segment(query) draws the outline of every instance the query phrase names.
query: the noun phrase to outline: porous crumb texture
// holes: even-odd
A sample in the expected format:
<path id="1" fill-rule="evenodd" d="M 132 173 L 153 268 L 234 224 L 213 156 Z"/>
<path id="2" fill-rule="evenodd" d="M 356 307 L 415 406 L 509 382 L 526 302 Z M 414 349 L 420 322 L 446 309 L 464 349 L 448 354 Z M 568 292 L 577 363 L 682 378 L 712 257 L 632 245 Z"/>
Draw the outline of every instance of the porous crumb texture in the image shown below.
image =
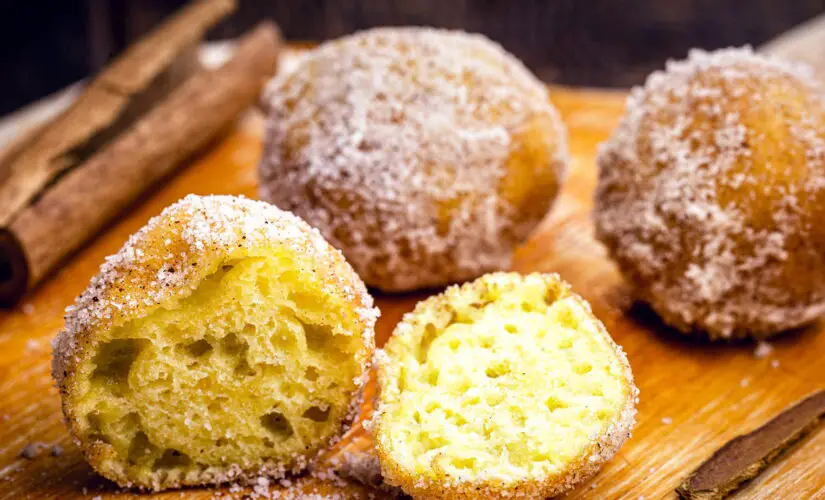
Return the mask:
<path id="1" fill-rule="evenodd" d="M 226 196 L 189 196 L 166 209 L 131 238 L 117 254 L 108 258 L 87 289 L 67 311 L 66 326 L 55 341 L 53 371 L 63 399 L 63 408 L 70 430 L 96 471 L 122 485 L 154 489 L 270 476 L 277 477 L 304 468 L 313 457 L 341 433 L 357 403 L 374 347 L 374 324 L 378 314 L 364 285 L 341 255 L 303 221 L 264 202 Z"/>
<path id="2" fill-rule="evenodd" d="M 814 80 L 809 68 L 758 55 L 748 47 L 707 52 L 692 50 L 687 60 L 668 63 L 666 70 L 652 74 L 643 87 L 635 88 L 628 99 L 625 116 L 611 138 L 601 146 L 598 158 L 599 175 L 595 213 L 597 235 L 606 245 L 639 298 L 649 303 L 669 324 L 685 332 L 701 333 L 712 338 L 761 337 L 808 323 L 825 312 L 825 234 L 821 222 L 825 217 L 825 104 L 822 86 Z"/>
<path id="3" fill-rule="evenodd" d="M 555 275 L 494 273 L 426 300 L 405 316 L 383 350 L 377 352 L 379 396 L 373 423 L 377 451 L 385 481 L 418 498 L 543 498 L 565 492 L 595 473 L 628 438 L 634 424 L 637 393 L 626 356 L 593 315 L 588 305 Z"/>
<path id="4" fill-rule="evenodd" d="M 321 45 L 304 59 L 294 72 L 278 76 L 268 87 L 265 96 L 270 112 L 263 159 L 259 168 L 261 197 L 304 218 L 344 254 L 367 284 L 389 292 L 431 287 L 471 279 L 487 271 L 508 268 L 513 250 L 545 215 L 559 189 L 567 159 L 565 131 L 543 85 L 517 60 L 487 38 L 460 32 L 420 28 L 382 28 L 363 32 Z"/>

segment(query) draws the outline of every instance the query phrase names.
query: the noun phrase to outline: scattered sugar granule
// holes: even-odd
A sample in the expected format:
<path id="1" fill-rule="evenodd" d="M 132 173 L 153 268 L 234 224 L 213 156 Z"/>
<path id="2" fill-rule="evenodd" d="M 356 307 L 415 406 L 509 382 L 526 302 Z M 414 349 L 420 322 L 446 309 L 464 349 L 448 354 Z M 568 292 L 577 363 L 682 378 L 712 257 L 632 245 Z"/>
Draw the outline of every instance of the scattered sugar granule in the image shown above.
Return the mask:
<path id="1" fill-rule="evenodd" d="M 775 369 L 780 367 L 780 360 L 776 359 L 773 359 L 771 362 L 771 367 Z"/>
<path id="2" fill-rule="evenodd" d="M 667 425 L 673 424 L 672 423 L 673 421 L 671 417 L 667 417 L 667 416 L 661 419 L 662 424 Z"/>
<path id="3" fill-rule="evenodd" d="M 271 497 L 269 489 L 270 483 L 269 479 L 263 476 L 257 478 L 253 487 L 253 496 L 258 496 L 266 498 L 270 498 Z"/>
<path id="4" fill-rule="evenodd" d="M 38 457 L 45 446 L 45 443 L 39 442 L 33 442 L 24 446 L 24 448 L 19 452 L 18 457 L 23 458 L 28 460 L 32 460 Z"/>
<path id="5" fill-rule="evenodd" d="M 32 339 L 30 339 L 26 341 L 25 349 L 27 352 L 36 351 L 40 349 L 38 342 Z"/>
<path id="6" fill-rule="evenodd" d="M 759 341 L 753 353 L 755 358 L 760 359 L 767 357 L 773 353 L 774 349 L 772 345 L 764 341 Z"/>
<path id="7" fill-rule="evenodd" d="M 25 303 L 21 306 L 21 310 L 25 315 L 30 316 L 34 314 L 35 310 L 34 306 L 30 303 Z"/>
<path id="8" fill-rule="evenodd" d="M 102 500 L 102 496 L 98 495 L 92 498 L 94 499 L 91 500 Z"/>
<path id="9" fill-rule="evenodd" d="M 740 380 L 740 386 L 744 388 L 744 387 L 748 387 L 750 384 L 750 379 L 747 377 L 744 378 Z"/>
<path id="10" fill-rule="evenodd" d="M 87 487 L 83 486 L 85 487 L 82 487 L 81 491 L 84 496 L 87 495 L 88 491 Z"/>

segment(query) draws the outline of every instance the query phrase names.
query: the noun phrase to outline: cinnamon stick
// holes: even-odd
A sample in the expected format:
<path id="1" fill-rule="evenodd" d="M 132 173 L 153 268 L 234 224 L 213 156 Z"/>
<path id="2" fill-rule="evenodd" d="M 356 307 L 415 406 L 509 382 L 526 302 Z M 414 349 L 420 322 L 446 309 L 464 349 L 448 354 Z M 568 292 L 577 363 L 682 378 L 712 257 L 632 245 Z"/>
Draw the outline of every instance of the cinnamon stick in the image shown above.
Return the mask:
<path id="1" fill-rule="evenodd" d="M 0 300 L 9 303 L 21 296 L 20 281 L 24 275 L 26 287 L 35 285 L 65 256 L 74 250 L 137 198 L 145 189 L 170 173 L 176 166 L 206 145 L 256 100 L 264 84 L 275 72 L 279 42 L 278 30 L 273 23 L 265 22 L 239 40 L 233 58 L 216 70 L 199 70 L 146 113 L 124 132 L 92 155 L 82 164 L 72 169 L 18 214 L 0 235 Z M 25 270 L 19 267 L 20 260 L 26 261 Z"/>
<path id="2" fill-rule="evenodd" d="M 755 477 L 780 455 L 817 426 L 825 416 L 825 389 L 810 396 L 786 410 L 761 427 L 750 433 L 735 438 L 716 451 L 713 456 L 701 465 L 678 487 L 677 492 L 681 498 L 691 500 L 712 500 L 724 498 L 737 489 L 745 482 Z"/>
<path id="3" fill-rule="evenodd" d="M 201 0 L 186 7 L 155 30 L 132 46 L 92 80 L 73 104 L 39 133 L 25 148 L 14 155 L 6 155 L 7 164 L 0 167 L 3 179 L 0 189 L 0 227 L 5 226 L 34 198 L 62 172 L 83 162 L 86 156 L 130 125 L 152 102 L 190 76 L 198 67 L 195 50 L 205 31 L 236 8 L 236 0 Z"/>
<path id="4" fill-rule="evenodd" d="M 11 175 L 11 163 L 40 136 L 47 124 L 41 124 L 33 126 L 11 139 L 0 152 L 0 186 L 2 186 Z"/>

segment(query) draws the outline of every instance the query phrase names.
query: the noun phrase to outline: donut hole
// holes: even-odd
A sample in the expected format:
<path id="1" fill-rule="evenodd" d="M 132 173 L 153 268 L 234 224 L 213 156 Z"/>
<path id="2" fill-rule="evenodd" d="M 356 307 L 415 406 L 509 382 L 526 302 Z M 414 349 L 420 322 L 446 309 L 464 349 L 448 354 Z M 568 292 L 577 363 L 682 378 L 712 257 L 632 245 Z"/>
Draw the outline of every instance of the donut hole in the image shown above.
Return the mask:
<path id="1" fill-rule="evenodd" d="M 571 463 L 592 446 L 593 437 L 607 433 L 610 423 L 620 419 L 631 389 L 614 346 L 585 304 L 555 280 L 541 275 L 521 275 L 498 273 L 448 291 L 421 304 L 404 321 L 405 333 L 393 336 L 385 347 L 391 366 L 399 366 L 398 373 L 381 380 L 383 408 L 377 440 L 405 470 L 425 475 L 433 469 L 442 477 L 461 477 L 473 473 L 525 477 L 552 473 Z"/>
<path id="2" fill-rule="evenodd" d="M 314 453 L 338 432 L 350 406 L 362 368 L 354 355 L 362 346 L 354 313 L 325 292 L 322 284 L 304 282 L 304 275 L 291 271 L 292 265 L 279 256 L 235 259 L 206 276 L 190 295 L 109 332 L 110 337 L 101 341 L 87 366 L 90 385 L 78 407 L 86 416 L 86 437 L 112 447 L 117 457 L 140 474 L 153 474 L 151 481 L 178 481 L 188 470 L 246 462 L 255 457 L 289 463 L 297 454 Z"/>
<path id="3" fill-rule="evenodd" d="M 279 126 L 271 127 L 265 141 L 268 153 L 259 166 L 262 198 L 292 211 L 316 227 L 341 250 L 368 284 L 389 293 L 432 288 L 477 277 L 488 271 L 508 267 L 514 249 L 543 218 L 557 194 L 566 157 L 565 139 L 559 116 L 547 98 L 546 87 L 510 55 L 502 55 L 497 47 L 475 37 L 418 28 L 396 28 L 377 44 L 371 31 L 321 47 L 287 78 L 278 79 L 271 92 L 270 113 Z M 323 169 L 307 168 L 311 165 L 325 165 Z M 396 170 L 386 165 L 406 165 Z"/>
<path id="4" fill-rule="evenodd" d="M 691 50 L 686 60 L 674 62 L 636 91 L 628 101 L 626 113 L 612 137 L 602 144 L 597 160 L 599 175 L 594 211 L 595 231 L 632 289 L 632 296 L 648 304 L 664 323 L 687 335 L 729 340 L 751 337 L 761 339 L 814 322 L 825 308 L 825 260 L 821 259 L 825 232 L 819 222 L 825 209 L 825 198 L 810 189 L 823 184 L 822 151 L 825 144 L 825 109 L 822 81 L 802 69 L 742 47 L 713 51 Z"/>

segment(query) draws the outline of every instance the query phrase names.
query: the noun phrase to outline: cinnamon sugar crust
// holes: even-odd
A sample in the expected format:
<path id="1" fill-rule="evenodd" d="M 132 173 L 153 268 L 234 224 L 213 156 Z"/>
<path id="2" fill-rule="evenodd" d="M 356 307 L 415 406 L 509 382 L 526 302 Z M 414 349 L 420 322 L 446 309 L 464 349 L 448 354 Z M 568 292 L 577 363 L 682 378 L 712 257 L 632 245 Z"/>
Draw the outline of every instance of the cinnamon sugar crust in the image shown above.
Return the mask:
<path id="1" fill-rule="evenodd" d="M 75 304 L 67 309 L 65 328 L 54 341 L 53 374 L 62 395 L 63 410 L 72 435 L 95 470 L 123 486 L 158 490 L 186 485 L 255 481 L 261 476 L 279 478 L 291 472 L 304 471 L 324 448 L 338 439 L 356 415 L 374 348 L 374 325 L 379 313 L 363 283 L 346 262 L 315 230 L 293 215 L 266 203 L 239 197 L 190 195 L 166 209 L 130 238 L 120 251 L 109 258 Z M 263 263 L 276 257 L 281 279 L 300 279 L 301 291 L 293 300 L 295 310 L 285 312 L 280 307 L 269 312 L 276 324 L 298 324 L 294 318 L 301 318 L 307 347 L 287 349 L 291 342 L 286 330 L 267 331 L 261 326 L 269 323 L 244 324 L 240 313 L 251 309 L 227 309 L 233 316 L 226 316 L 230 333 L 223 335 L 220 317 L 206 327 L 207 336 L 197 341 L 186 337 L 181 345 L 164 340 L 165 319 L 186 305 L 197 311 L 200 304 L 210 304 L 207 294 L 219 294 L 221 287 L 242 287 L 240 277 L 266 268 Z M 245 422 L 241 415 L 248 413 L 251 395 L 237 396 L 230 387 L 265 383 L 296 391 L 291 400 L 296 402 L 308 398 L 313 407 L 301 417 L 291 417 L 285 406 Z M 260 456 L 235 450 L 232 432 L 247 436 L 246 447 L 256 432 L 264 432 L 265 450 L 272 449 Z M 175 392 L 186 396 L 139 401 L 165 379 L 155 374 L 164 373 L 176 381 Z M 261 296 L 231 288 L 223 305 L 263 300 L 281 291 L 270 288 Z M 310 322 L 299 310 L 319 309 L 341 320 L 340 332 L 337 326 Z M 298 355 L 314 356 L 300 372 L 277 375 Z M 300 451 L 283 460 L 274 460 L 279 446 L 301 439 Z M 310 336 L 321 339 L 333 334 L 321 328 L 334 328 L 335 338 L 328 338 L 324 345 L 335 344 L 337 351 L 310 351 L 310 349 L 327 349 Z M 127 461 L 116 446 L 121 438 L 131 440 Z M 168 448 L 149 470 L 138 469 L 144 461 Z M 244 456 L 237 461 L 211 460 L 213 447 L 217 455 Z M 240 396 L 236 424 L 224 422 Z M 163 353 L 163 361 L 152 365 L 146 360 L 156 351 Z M 309 305 L 310 295 L 299 295 L 317 289 L 318 303 Z M 106 413 L 122 407 L 129 412 L 124 418 Z M 103 396 L 99 405 L 88 399 L 98 392 Z M 187 366 L 174 364 L 181 351 Z M 184 332 L 194 331 L 189 323 L 181 326 Z M 165 426 L 176 426 L 171 438 Z M 336 304 L 328 311 L 318 304 Z M 247 334 L 264 339 L 256 344 Z M 148 416 L 157 409 L 160 418 Z M 258 286 L 267 287 L 267 281 L 258 281 Z M 292 261 L 293 270 L 282 267 Z M 334 372 L 345 378 L 332 379 Z M 201 412 L 200 403 L 210 405 Z M 113 428 L 129 436 L 118 436 Z"/>
<path id="2" fill-rule="evenodd" d="M 653 73 L 642 87 L 635 88 L 628 99 L 625 116 L 611 138 L 600 147 L 598 159 L 599 175 L 595 212 L 596 231 L 639 298 L 650 304 L 666 322 L 680 330 L 716 338 L 763 337 L 811 322 L 825 312 L 825 234 L 819 223 L 825 215 L 825 109 L 822 87 L 807 67 L 756 54 L 747 47 L 709 52 L 692 50 L 687 60 L 668 63 L 666 70 Z"/>
<path id="3" fill-rule="evenodd" d="M 259 168 L 261 197 L 304 218 L 344 254 L 367 284 L 389 292 L 437 286 L 473 278 L 487 271 L 505 269 L 510 265 L 512 251 L 546 214 L 559 189 L 568 159 L 564 127 L 548 99 L 547 90 L 521 63 L 496 44 L 479 35 L 425 28 L 379 28 L 332 41 L 312 51 L 292 73 L 280 75 L 268 86 L 265 97 L 270 113 L 263 159 Z"/>

